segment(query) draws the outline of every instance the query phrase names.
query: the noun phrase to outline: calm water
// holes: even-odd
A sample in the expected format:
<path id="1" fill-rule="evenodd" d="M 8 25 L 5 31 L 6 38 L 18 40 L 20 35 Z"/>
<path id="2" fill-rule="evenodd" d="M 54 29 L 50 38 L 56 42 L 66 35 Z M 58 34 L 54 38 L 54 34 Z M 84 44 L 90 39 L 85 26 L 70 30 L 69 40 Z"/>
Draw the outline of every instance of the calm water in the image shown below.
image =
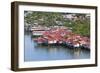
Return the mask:
<path id="1" fill-rule="evenodd" d="M 23 52 L 25 52 L 24 57 L 24 61 L 39 61 L 54 60 L 61 60 L 76 59 L 86 59 L 90 58 L 90 51 L 81 49 L 72 49 L 61 46 L 45 46 L 39 45 L 35 42 L 33 40 L 31 37 L 31 34 L 25 34 L 24 41 L 24 47 L 25 51 Z"/>

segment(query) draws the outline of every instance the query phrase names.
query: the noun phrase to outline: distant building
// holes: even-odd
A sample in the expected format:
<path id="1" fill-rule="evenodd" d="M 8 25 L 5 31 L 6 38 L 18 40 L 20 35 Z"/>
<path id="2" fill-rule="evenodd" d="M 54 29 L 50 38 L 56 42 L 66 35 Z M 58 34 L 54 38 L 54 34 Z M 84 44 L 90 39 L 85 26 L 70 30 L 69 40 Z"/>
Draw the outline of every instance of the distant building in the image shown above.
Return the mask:
<path id="1" fill-rule="evenodd" d="M 36 27 L 35 26 L 31 28 L 32 34 L 36 36 L 43 35 L 43 33 L 51 29 L 48 29 L 50 28 L 40 26 Z"/>
<path id="2" fill-rule="evenodd" d="M 65 14 L 67 15 L 63 15 L 63 18 L 66 20 L 73 20 L 77 18 L 75 15 L 76 14 Z"/>

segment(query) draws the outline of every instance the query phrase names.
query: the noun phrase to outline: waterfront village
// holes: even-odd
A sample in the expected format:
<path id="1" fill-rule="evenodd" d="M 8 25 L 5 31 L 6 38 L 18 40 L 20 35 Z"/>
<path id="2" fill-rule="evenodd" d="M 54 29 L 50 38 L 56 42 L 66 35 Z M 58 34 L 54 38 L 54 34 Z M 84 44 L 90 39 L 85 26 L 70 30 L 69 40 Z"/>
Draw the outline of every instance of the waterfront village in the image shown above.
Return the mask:
<path id="1" fill-rule="evenodd" d="M 90 50 L 90 38 L 85 36 L 82 36 L 78 34 L 73 33 L 71 29 L 72 28 L 64 27 L 66 26 L 61 26 L 47 27 L 40 26 L 36 27 L 33 27 L 30 29 L 34 38 L 34 36 L 39 36 L 33 40 L 39 44 L 46 45 L 60 45 L 65 46 L 71 48 L 83 48 L 89 50 Z"/>
<path id="2" fill-rule="evenodd" d="M 50 12 L 52 13 L 46 12 L 33 12 L 31 11 L 27 12 L 26 10 L 25 15 L 25 30 L 30 30 L 32 32 L 32 36 L 35 38 L 32 40 L 39 44 L 46 45 L 60 45 L 65 46 L 71 48 L 84 48 L 90 50 L 90 35 L 89 37 L 90 33 L 89 34 L 90 26 L 90 16 L 89 14 L 85 14 L 69 13 L 56 13 Z M 75 31 L 79 32 L 78 33 L 78 34 L 74 32 Z M 77 28 L 78 30 L 78 31 L 76 30 Z M 72 29 L 75 28 L 74 30 Z M 80 33 L 82 34 L 79 34 Z M 86 36 L 83 36 L 84 35 Z"/>

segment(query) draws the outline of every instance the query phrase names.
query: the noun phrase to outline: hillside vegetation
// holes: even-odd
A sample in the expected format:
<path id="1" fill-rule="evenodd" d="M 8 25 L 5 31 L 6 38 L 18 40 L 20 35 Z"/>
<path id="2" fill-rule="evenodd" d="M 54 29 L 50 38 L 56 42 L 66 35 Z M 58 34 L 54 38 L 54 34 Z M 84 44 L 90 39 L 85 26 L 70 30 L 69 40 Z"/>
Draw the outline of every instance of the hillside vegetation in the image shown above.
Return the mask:
<path id="1" fill-rule="evenodd" d="M 90 37 L 90 16 L 87 15 L 89 14 L 85 14 L 73 13 L 65 13 L 51 12 L 37 12 L 33 11 L 35 12 L 31 11 L 25 11 L 24 14 L 24 18 L 25 26 L 29 27 L 30 26 L 38 26 L 39 25 L 48 27 L 55 26 L 61 26 L 70 27 L 73 32 L 77 34 L 79 34 L 83 36 L 87 36 Z M 69 15 L 69 18 L 66 16 Z"/>

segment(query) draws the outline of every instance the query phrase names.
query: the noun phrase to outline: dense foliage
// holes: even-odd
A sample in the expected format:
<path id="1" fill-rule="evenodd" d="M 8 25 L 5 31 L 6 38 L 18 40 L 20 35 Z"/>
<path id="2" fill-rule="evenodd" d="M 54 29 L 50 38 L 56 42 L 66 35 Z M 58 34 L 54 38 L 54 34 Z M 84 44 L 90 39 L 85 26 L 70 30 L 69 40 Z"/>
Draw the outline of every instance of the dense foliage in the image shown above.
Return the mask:
<path id="1" fill-rule="evenodd" d="M 37 12 L 33 11 L 35 12 L 30 11 L 26 11 L 24 12 L 25 16 L 24 15 L 25 22 L 25 26 L 29 27 L 27 26 L 34 26 L 37 22 L 38 24 L 36 25 L 48 26 L 46 27 L 57 26 L 61 26 L 70 27 L 74 33 L 76 33 L 84 36 L 88 36 L 89 38 L 90 34 L 90 17 L 85 16 L 88 14 L 81 14 L 73 13 L 76 18 L 77 16 L 77 18 L 73 20 L 74 19 L 67 19 L 63 17 L 69 14 L 72 14 L 70 13 L 65 13 L 51 12 Z"/>

